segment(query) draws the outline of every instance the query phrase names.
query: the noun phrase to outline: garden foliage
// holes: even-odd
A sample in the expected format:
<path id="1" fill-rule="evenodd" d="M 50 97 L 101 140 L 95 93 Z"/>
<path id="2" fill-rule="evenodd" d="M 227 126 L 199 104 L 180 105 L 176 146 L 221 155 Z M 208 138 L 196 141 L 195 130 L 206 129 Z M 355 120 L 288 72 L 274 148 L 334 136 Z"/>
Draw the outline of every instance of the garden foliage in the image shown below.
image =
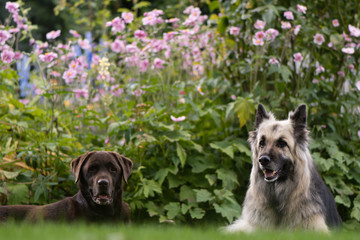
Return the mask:
<path id="1" fill-rule="evenodd" d="M 359 120 L 360 102 L 359 55 L 360 37 L 358 3 L 353 2 L 299 1 L 237 1 L 198 3 L 202 7 L 177 5 L 173 9 L 148 11 L 149 2 L 138 2 L 131 10 L 121 9 L 116 16 L 110 17 L 110 11 L 106 8 L 110 1 L 97 1 L 102 18 L 96 18 L 96 24 L 89 24 L 81 18 L 76 28 L 85 27 L 83 32 L 73 30 L 66 34 L 55 30 L 47 34 L 47 42 L 42 42 L 31 37 L 36 28 L 26 18 L 28 11 L 21 1 L 6 4 L 9 16 L 0 28 L 1 69 L 0 74 L 0 172 L 1 176 L 0 199 L 2 204 L 42 204 L 55 201 L 76 192 L 69 166 L 71 159 L 91 150 L 113 150 L 125 155 L 134 161 L 134 169 L 125 191 L 125 200 L 131 204 L 134 222 L 149 219 L 190 223 L 210 221 L 225 223 L 233 221 L 241 212 L 241 206 L 248 183 L 251 164 L 251 153 L 247 143 L 248 131 L 252 130 L 256 105 L 260 102 L 282 119 L 300 103 L 307 103 L 309 116 L 308 123 L 312 139 L 310 146 L 315 161 L 321 174 L 333 193 L 341 215 L 349 227 L 358 227 L 360 219 L 360 131 Z M 56 11 L 76 10 L 88 5 L 79 1 L 70 6 L 58 5 Z M 20 52 L 19 42 L 27 43 L 33 48 L 31 52 Z M 60 35 L 67 35 L 65 43 L 57 40 Z"/>

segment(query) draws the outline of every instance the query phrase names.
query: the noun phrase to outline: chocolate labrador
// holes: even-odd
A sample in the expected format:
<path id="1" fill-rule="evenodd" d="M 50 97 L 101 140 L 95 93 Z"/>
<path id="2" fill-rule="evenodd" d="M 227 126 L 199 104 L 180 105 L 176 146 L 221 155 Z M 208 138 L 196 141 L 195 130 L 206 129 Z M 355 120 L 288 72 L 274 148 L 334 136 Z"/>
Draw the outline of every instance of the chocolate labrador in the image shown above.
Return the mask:
<path id="1" fill-rule="evenodd" d="M 40 206 L 32 205 L 20 205 L 0 206 L 0 221 L 6 221 L 7 219 L 35 221 L 41 220 L 60 221 L 58 220 L 71 221 L 80 219 L 92 222 L 117 221 L 130 222 L 130 209 L 127 203 L 122 200 L 123 186 L 123 178 L 126 183 L 132 169 L 133 164 L 131 160 L 115 152 L 97 151 L 92 152 L 88 152 L 71 161 L 72 170 L 75 177 L 75 182 L 79 184 L 79 190 L 77 194 L 54 203 Z"/>

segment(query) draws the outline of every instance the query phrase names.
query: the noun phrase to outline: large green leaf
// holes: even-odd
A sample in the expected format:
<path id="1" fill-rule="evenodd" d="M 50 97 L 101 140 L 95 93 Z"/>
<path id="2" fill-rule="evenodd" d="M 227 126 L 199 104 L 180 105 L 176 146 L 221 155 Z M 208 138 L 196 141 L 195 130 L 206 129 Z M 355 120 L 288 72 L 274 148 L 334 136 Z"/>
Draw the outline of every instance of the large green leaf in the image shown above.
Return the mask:
<path id="1" fill-rule="evenodd" d="M 230 158 L 234 158 L 234 148 L 232 143 L 228 141 L 218 141 L 220 142 L 216 142 L 210 143 L 210 146 L 215 149 L 218 149 L 229 156 Z"/>
<path id="2" fill-rule="evenodd" d="M 177 216 L 180 211 L 180 203 L 178 202 L 171 202 L 166 205 L 165 205 L 164 209 L 167 210 L 167 216 L 169 219 L 173 219 Z"/>
<path id="3" fill-rule="evenodd" d="M 199 189 L 201 190 L 194 190 L 196 193 L 196 198 L 197 202 L 205 202 L 213 200 L 214 198 L 213 194 L 208 191 L 209 190 L 203 189 Z"/>
<path id="4" fill-rule="evenodd" d="M 182 146 L 181 146 L 179 142 L 176 143 L 177 147 L 177 154 L 180 160 L 181 166 L 184 167 L 186 162 L 186 158 L 187 156 L 186 152 Z"/>
<path id="5" fill-rule="evenodd" d="M 240 128 L 242 128 L 246 123 L 249 119 L 251 115 L 255 113 L 255 104 L 253 100 L 249 98 L 238 97 L 235 102 L 234 108 L 234 112 L 237 114 L 240 124 Z"/>

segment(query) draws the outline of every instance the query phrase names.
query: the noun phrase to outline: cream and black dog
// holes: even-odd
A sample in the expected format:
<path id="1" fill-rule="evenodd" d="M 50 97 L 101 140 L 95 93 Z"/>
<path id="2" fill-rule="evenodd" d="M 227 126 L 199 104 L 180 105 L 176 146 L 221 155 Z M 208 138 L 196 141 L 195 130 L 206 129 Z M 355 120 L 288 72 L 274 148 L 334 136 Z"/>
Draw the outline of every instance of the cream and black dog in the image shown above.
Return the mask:
<path id="1" fill-rule="evenodd" d="M 253 158 L 253 165 L 250 178 L 250 185 L 247 191 L 240 218 L 225 228 L 229 232 L 241 231 L 250 232 L 257 229 L 261 230 L 274 229 L 302 229 L 328 232 L 330 227 L 339 227 L 343 223 L 337 211 L 333 196 L 321 178 L 317 170 L 308 148 L 309 140 L 307 126 L 306 105 L 301 105 L 285 120 L 276 120 L 273 114 L 266 112 L 265 108 L 260 104 L 257 109 L 255 124 L 256 130 L 249 133 L 249 137 Z"/>

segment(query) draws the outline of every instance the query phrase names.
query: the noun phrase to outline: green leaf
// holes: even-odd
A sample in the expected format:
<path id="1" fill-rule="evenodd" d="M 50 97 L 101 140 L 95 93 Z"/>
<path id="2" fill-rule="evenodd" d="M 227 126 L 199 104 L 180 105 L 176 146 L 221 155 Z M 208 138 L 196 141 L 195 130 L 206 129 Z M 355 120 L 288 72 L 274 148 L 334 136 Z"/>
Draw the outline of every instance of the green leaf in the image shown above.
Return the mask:
<path id="1" fill-rule="evenodd" d="M 227 16 L 223 16 L 218 19 L 218 23 L 217 32 L 218 32 L 222 35 L 224 36 L 226 32 L 226 30 L 229 24 L 229 20 Z"/>
<path id="2" fill-rule="evenodd" d="M 225 188 L 231 191 L 232 190 L 236 187 L 235 186 L 239 185 L 238 181 L 237 180 L 237 176 L 235 172 L 231 170 L 221 168 L 216 171 L 218 179 L 222 180 L 224 188 Z"/>
<path id="3" fill-rule="evenodd" d="M 217 178 L 215 174 L 206 174 L 205 177 L 208 181 L 210 186 L 213 186 L 216 182 Z"/>
<path id="4" fill-rule="evenodd" d="M 251 158 L 252 157 L 252 153 L 250 149 L 246 143 L 247 142 L 241 139 L 235 139 L 233 142 L 233 146 L 235 146 L 240 152 L 245 154 L 246 155 Z"/>
<path id="5" fill-rule="evenodd" d="M 196 201 L 199 202 L 205 202 L 210 201 L 214 199 L 214 197 L 208 190 L 204 189 L 199 189 L 201 190 L 194 190 L 196 193 Z"/>
<path id="6" fill-rule="evenodd" d="M 169 169 L 165 168 L 161 168 L 163 169 L 158 170 L 155 175 L 154 177 L 157 181 L 157 183 L 158 181 L 161 186 L 163 182 L 167 176 L 169 171 Z"/>
<path id="7" fill-rule="evenodd" d="M 180 203 L 176 202 L 170 202 L 169 204 L 165 205 L 164 209 L 167 210 L 167 216 L 169 219 L 173 219 L 177 216 L 180 211 Z"/>
<path id="8" fill-rule="evenodd" d="M 349 197 L 345 195 L 342 196 L 338 195 L 335 198 L 335 202 L 339 204 L 341 204 L 349 208 L 351 205 L 351 201 Z"/>
<path id="9" fill-rule="evenodd" d="M 354 200 L 353 202 L 354 206 L 351 212 L 351 217 L 357 219 L 355 220 L 360 221 L 360 195 L 358 195 Z"/>
<path id="10" fill-rule="evenodd" d="M 186 162 L 186 156 L 187 158 L 186 152 L 180 144 L 179 142 L 176 143 L 177 147 L 177 154 L 180 160 L 181 166 L 184 167 Z"/>
<path id="11" fill-rule="evenodd" d="M 9 179 L 13 179 L 17 177 L 21 171 L 9 172 L 4 170 L 0 171 L 2 172 L 3 175 L 4 173 L 5 178 Z"/>
<path id="12" fill-rule="evenodd" d="M 151 3 L 148 1 L 142 1 L 140 2 L 139 2 L 133 6 L 133 8 L 134 10 L 147 7 L 151 6 Z"/>
<path id="13" fill-rule="evenodd" d="M 177 175 L 169 174 L 167 177 L 168 182 L 169 184 L 169 188 L 175 188 L 181 185 L 186 182 L 184 180 L 179 178 Z"/>
<path id="14" fill-rule="evenodd" d="M 185 185 L 181 186 L 180 190 L 179 199 L 180 201 L 184 201 L 187 200 L 189 202 L 194 202 L 196 198 L 196 196 L 194 192 L 189 186 Z"/>
<path id="15" fill-rule="evenodd" d="M 191 218 L 196 219 L 202 219 L 205 214 L 205 211 L 203 209 L 199 208 L 192 208 L 194 209 L 190 209 L 190 212 L 189 210 Z"/>
<path id="16" fill-rule="evenodd" d="M 234 148 L 231 142 L 225 140 L 225 141 L 210 143 L 210 147 L 215 148 L 213 149 L 218 149 L 229 156 L 229 157 L 233 159 L 234 157 Z"/>
<path id="17" fill-rule="evenodd" d="M 8 190 L 10 193 L 8 196 L 8 203 L 9 205 L 20 204 L 28 203 L 29 201 L 29 191 L 28 187 L 24 184 L 15 184 L 17 185 L 12 185 L 8 186 Z"/>
<path id="18" fill-rule="evenodd" d="M 149 180 L 144 178 L 143 180 L 142 178 L 143 190 L 144 195 L 147 199 L 148 196 L 152 197 L 157 193 L 161 194 L 162 192 L 161 185 L 154 180 Z"/>
<path id="19" fill-rule="evenodd" d="M 292 74 L 292 73 L 288 67 L 284 65 L 281 65 L 279 71 L 280 75 L 281 73 L 282 79 L 286 82 L 288 82 L 290 77 Z"/>
<path id="20" fill-rule="evenodd" d="M 231 202 L 225 201 L 224 203 L 220 204 L 215 203 L 213 204 L 214 208 L 217 213 L 221 214 L 221 216 L 226 218 L 230 224 L 236 217 L 240 216 L 241 212 L 241 206 L 235 202 Z"/>
<path id="21" fill-rule="evenodd" d="M 236 100 L 234 108 L 234 111 L 237 115 L 240 123 L 240 128 L 242 128 L 246 123 L 249 119 L 251 115 L 255 113 L 255 104 L 253 100 L 248 98 L 238 97 Z"/>
<path id="22" fill-rule="evenodd" d="M 211 1 L 208 5 L 211 13 L 212 12 L 215 10 L 220 8 L 219 1 Z"/>

